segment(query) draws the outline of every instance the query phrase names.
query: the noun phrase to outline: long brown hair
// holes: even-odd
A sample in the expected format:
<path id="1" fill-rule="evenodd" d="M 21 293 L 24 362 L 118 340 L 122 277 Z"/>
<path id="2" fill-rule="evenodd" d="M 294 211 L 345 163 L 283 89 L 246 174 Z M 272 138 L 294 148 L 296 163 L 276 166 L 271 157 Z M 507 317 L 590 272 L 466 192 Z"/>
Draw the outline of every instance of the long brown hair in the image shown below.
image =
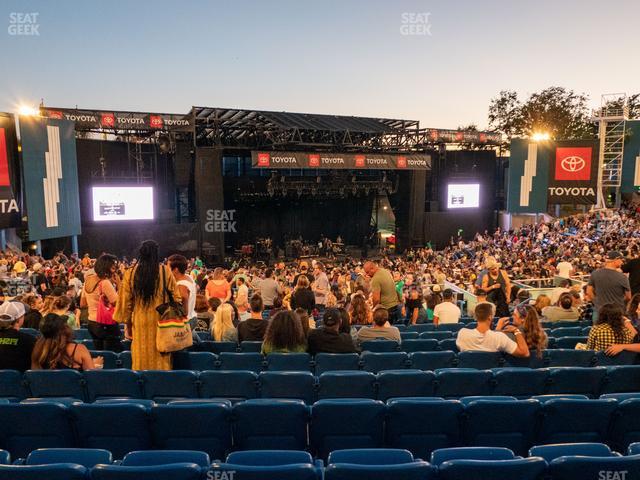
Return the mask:
<path id="1" fill-rule="evenodd" d="M 626 343 L 625 338 L 626 328 L 624 324 L 624 312 L 622 308 L 609 302 L 601 307 L 598 315 L 597 324 L 608 324 L 611 328 L 613 332 L 616 344 L 621 343 Z"/>
<path id="2" fill-rule="evenodd" d="M 41 329 L 42 335 L 37 341 L 32 352 L 32 365 L 37 369 L 56 369 L 61 364 L 72 366 L 74 361 L 67 353 L 66 349 L 68 344 L 73 341 L 73 332 L 67 323 L 67 316 L 50 313 L 45 316 Z"/>
<path id="3" fill-rule="evenodd" d="M 306 340 L 301 323 L 294 312 L 286 310 L 282 310 L 277 313 L 270 321 L 264 336 L 264 343 L 270 345 L 273 350 L 293 350 L 306 345 Z"/>
<path id="4" fill-rule="evenodd" d="M 542 358 L 542 351 L 546 348 L 548 341 L 547 336 L 540 324 L 537 310 L 534 306 L 526 305 L 518 307 L 518 313 L 523 320 L 524 337 L 529 348 L 535 350 L 538 358 Z"/>
<path id="5" fill-rule="evenodd" d="M 350 310 L 351 320 L 351 324 L 356 325 L 367 325 L 371 324 L 372 318 L 371 311 L 363 295 L 355 294 L 351 302 Z"/>

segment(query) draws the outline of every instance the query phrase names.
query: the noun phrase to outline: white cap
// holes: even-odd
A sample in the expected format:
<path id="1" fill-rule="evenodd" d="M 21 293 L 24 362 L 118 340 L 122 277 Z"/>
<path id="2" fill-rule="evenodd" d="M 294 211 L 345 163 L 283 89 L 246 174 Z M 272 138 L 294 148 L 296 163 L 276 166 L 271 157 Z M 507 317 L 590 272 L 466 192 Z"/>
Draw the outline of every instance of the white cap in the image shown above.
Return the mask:
<path id="1" fill-rule="evenodd" d="M 21 317 L 25 315 L 25 309 L 23 304 L 19 302 L 9 301 L 5 301 L 0 307 L 0 323 L 13 323 Z"/>

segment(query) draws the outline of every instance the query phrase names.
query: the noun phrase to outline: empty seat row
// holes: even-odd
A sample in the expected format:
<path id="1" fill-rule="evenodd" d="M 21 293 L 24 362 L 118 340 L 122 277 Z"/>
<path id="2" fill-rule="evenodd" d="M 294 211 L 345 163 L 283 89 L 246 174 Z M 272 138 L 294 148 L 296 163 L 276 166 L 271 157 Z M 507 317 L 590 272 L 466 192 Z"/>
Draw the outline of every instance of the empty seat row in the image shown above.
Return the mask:
<path id="1" fill-rule="evenodd" d="M 117 458 L 123 458 L 128 452 L 151 449 L 168 450 L 183 449 L 203 451 L 213 458 L 222 458 L 230 451 L 264 449 L 308 450 L 319 458 L 325 459 L 332 451 L 346 448 L 403 448 L 420 458 L 428 458 L 436 449 L 465 446 L 507 447 L 520 456 L 536 445 L 581 442 L 607 443 L 615 451 L 625 451 L 629 445 L 640 438 L 640 398 L 618 402 L 613 399 L 554 399 L 546 401 L 505 399 L 497 400 L 480 399 L 467 401 L 424 399 L 394 399 L 387 402 L 363 399 L 320 400 L 310 407 L 297 400 L 252 399 L 232 405 L 226 401 L 184 402 L 147 408 L 134 404 L 80 404 L 67 407 L 54 403 L 0 405 L 0 448 L 8 451 L 13 458 L 24 458 L 38 448 L 92 448 L 109 450 Z"/>
<path id="2" fill-rule="evenodd" d="M 94 370 L 82 373 L 71 370 L 17 372 L 8 370 L 0 371 L 0 398 L 14 403 L 30 398 L 53 398 L 64 403 L 105 401 L 114 398 L 150 399 L 158 404 L 185 398 L 223 398 L 235 401 L 250 398 L 295 398 L 311 403 L 317 399 L 330 398 L 368 398 L 385 400 L 397 397 L 432 397 L 457 398 L 467 396 L 505 395 L 520 398 L 549 394 L 578 394 L 593 398 L 606 394 L 640 392 L 640 366 L 618 366 L 614 367 L 557 367 L 545 369 L 505 368 L 482 370 L 458 368 L 429 371 L 409 369 L 381 371 L 377 374 L 361 371 L 342 371 L 326 372 L 316 377 L 309 372 L 263 372 L 259 374 L 249 371 L 166 371 Z"/>

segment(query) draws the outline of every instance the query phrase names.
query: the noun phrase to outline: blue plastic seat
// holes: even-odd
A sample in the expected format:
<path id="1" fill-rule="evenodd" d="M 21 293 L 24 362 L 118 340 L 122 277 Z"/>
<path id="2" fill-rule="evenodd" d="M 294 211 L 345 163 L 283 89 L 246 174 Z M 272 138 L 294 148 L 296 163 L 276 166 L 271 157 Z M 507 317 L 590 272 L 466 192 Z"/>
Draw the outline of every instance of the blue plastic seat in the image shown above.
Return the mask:
<path id="1" fill-rule="evenodd" d="M 9 452 L 5 450 L 0 450 L 0 465 L 6 465 L 11 464 L 11 457 Z"/>
<path id="2" fill-rule="evenodd" d="M 95 345 L 93 340 L 91 339 L 84 339 L 86 340 L 82 340 L 78 343 L 80 343 L 85 346 L 88 350 L 93 350 L 95 349 Z"/>
<path id="3" fill-rule="evenodd" d="M 450 351 L 458 353 L 457 352 L 459 351 L 457 346 L 456 339 L 457 338 L 449 338 L 447 339 L 439 340 L 439 349 L 442 351 Z"/>
<path id="4" fill-rule="evenodd" d="M 623 393 L 613 393 L 600 395 L 599 399 L 615 399 L 619 403 L 626 400 L 633 399 L 640 399 L 640 392 L 627 392 Z"/>
<path id="5" fill-rule="evenodd" d="M 23 399 L 29 397 L 28 393 L 24 388 L 22 375 L 20 372 L 13 370 L 0 370 L 0 398 L 8 399 L 11 402 L 18 402 Z"/>
<path id="6" fill-rule="evenodd" d="M 212 337 L 210 332 L 206 331 L 197 331 L 196 333 L 198 337 L 201 342 L 208 341 L 212 341 Z"/>
<path id="7" fill-rule="evenodd" d="M 326 467 L 324 476 L 325 480 L 384 480 L 388 479 L 401 480 L 428 480 L 436 478 L 436 471 L 426 462 L 420 460 L 416 460 L 408 463 L 387 465 L 368 465 L 348 463 L 334 463 Z"/>
<path id="8" fill-rule="evenodd" d="M 66 397 L 76 399 L 82 401 L 86 400 L 84 385 L 84 377 L 79 371 L 73 370 L 32 370 L 25 372 L 25 379 L 33 397 Z"/>
<path id="9" fill-rule="evenodd" d="M 207 473 L 211 479 L 219 479 L 230 478 L 229 473 L 234 471 L 234 479 L 241 480 L 318 480 L 321 478 L 315 466 L 310 464 L 297 464 L 266 466 L 238 465 L 239 464 L 220 463 L 222 464 L 213 464 L 211 468 Z"/>
<path id="10" fill-rule="evenodd" d="M 436 392 L 437 395 L 445 398 L 457 398 L 465 396 L 491 395 L 491 390 L 492 372 L 488 370 L 482 370 L 455 368 L 449 369 L 441 369 L 436 372 L 436 379 L 437 383 Z"/>
<path id="11" fill-rule="evenodd" d="M 25 465 L 46 465 L 62 463 L 70 463 L 82 465 L 84 467 L 91 468 L 98 464 L 108 464 L 113 463 L 113 458 L 111 452 L 103 449 L 75 448 L 41 448 L 31 452 L 26 459 Z"/>
<path id="12" fill-rule="evenodd" d="M 318 376 L 325 372 L 330 371 L 359 370 L 359 363 L 360 359 L 358 354 L 354 353 L 344 354 L 317 353 L 314 358 L 315 364 L 315 372 Z"/>
<path id="13" fill-rule="evenodd" d="M 137 405 L 144 407 L 145 409 L 149 409 L 157 404 L 153 400 L 145 399 L 141 399 L 125 397 L 114 397 L 112 398 L 105 398 L 97 399 L 94 403 L 94 405 L 114 404 Z"/>
<path id="14" fill-rule="evenodd" d="M 226 352 L 235 353 L 238 349 L 238 344 L 234 342 L 222 342 L 208 341 L 204 341 L 197 344 L 198 351 L 209 352 L 218 355 L 221 353 Z"/>
<path id="15" fill-rule="evenodd" d="M 613 400 L 583 400 L 557 399 L 546 402 L 542 409 L 543 415 L 538 438 L 535 444 L 572 443 L 590 442 L 600 443 L 606 440 L 609 426 L 612 416 L 617 407 L 617 402 Z"/>
<path id="16" fill-rule="evenodd" d="M 385 412 L 385 406 L 382 402 L 366 399 L 340 399 L 338 400 L 321 400 L 315 403 L 311 409 L 310 442 L 311 448 L 317 457 L 325 459 L 331 451 L 347 448 L 380 448 L 383 444 L 383 424 Z"/>
<path id="17" fill-rule="evenodd" d="M 88 401 L 92 402 L 97 399 L 115 397 L 144 398 L 142 390 L 143 381 L 139 373 L 131 370 L 120 369 L 116 370 L 91 370 L 84 372 L 84 377 L 86 381 Z"/>
<path id="18" fill-rule="evenodd" d="M 13 458 L 24 458 L 31 452 L 39 448 L 70 448 L 75 446 L 73 431 L 68 415 L 68 409 L 62 405 L 51 403 L 44 403 L 40 404 L 10 404 L 0 405 L 0 448 L 9 452 Z"/>
<path id="19" fill-rule="evenodd" d="M 234 401 L 239 401 L 258 397 L 258 375 L 250 371 L 207 371 L 200 373 L 199 378 L 200 384 L 200 396 L 203 398 L 225 398 Z"/>
<path id="20" fill-rule="evenodd" d="M 119 353 L 118 358 L 119 356 L 119 362 L 120 368 L 129 369 L 133 368 L 132 367 L 132 359 L 130 349 L 124 349 L 123 351 Z"/>
<path id="21" fill-rule="evenodd" d="M 203 371 L 216 369 L 218 360 L 218 356 L 210 352 L 196 351 L 196 352 L 183 351 L 173 353 L 173 370 Z"/>
<path id="22" fill-rule="evenodd" d="M 412 398 L 388 400 L 387 405 L 386 444 L 393 448 L 407 449 L 417 458 L 428 458 L 434 450 L 461 445 L 461 426 L 463 407 L 459 401 L 453 400 L 436 400 Z"/>
<path id="23" fill-rule="evenodd" d="M 145 397 L 159 403 L 166 403 L 172 400 L 184 398 L 198 398 L 198 377 L 196 372 L 185 370 L 163 371 L 149 371 L 140 372 L 144 383 Z"/>
<path id="24" fill-rule="evenodd" d="M 149 466 L 160 465 L 165 465 L 175 463 L 193 463 L 203 467 L 209 467 L 211 462 L 208 454 L 202 451 L 188 450 L 147 450 L 145 451 L 134 451 L 127 454 L 122 460 L 121 465 L 131 467 Z"/>
<path id="25" fill-rule="evenodd" d="M 311 368 L 311 356 L 306 353 L 273 353 L 266 356 L 267 365 L 267 370 L 272 371 L 296 371 L 309 372 Z"/>
<path id="26" fill-rule="evenodd" d="M 134 404 L 83 404 L 81 405 L 74 405 L 69 409 L 71 413 L 78 439 L 78 446 L 85 448 L 96 448 L 110 450 L 116 459 L 120 459 L 129 452 L 135 450 L 146 450 L 152 448 L 149 420 L 149 410 L 140 405 Z"/>
<path id="27" fill-rule="evenodd" d="M 582 336 L 583 327 L 579 326 L 573 326 L 569 327 L 561 327 L 551 328 L 549 331 L 549 335 L 558 338 L 576 336 Z"/>
<path id="28" fill-rule="evenodd" d="M 636 455 L 640 454 L 640 442 L 635 442 L 630 444 L 627 450 L 627 455 Z"/>
<path id="29" fill-rule="evenodd" d="M 261 398 L 274 398 L 299 399 L 309 404 L 313 403 L 315 399 L 315 389 L 316 379 L 310 372 L 296 371 L 278 371 L 274 372 L 262 372 L 259 376 Z"/>
<path id="30" fill-rule="evenodd" d="M 565 456 L 575 456 L 604 457 L 617 456 L 606 444 L 600 443 L 565 443 L 563 444 L 555 444 L 535 446 L 529 450 L 528 456 L 535 456 L 544 458 L 548 463 L 557 458 Z"/>
<path id="31" fill-rule="evenodd" d="M 588 397 L 586 395 L 574 394 L 547 394 L 543 395 L 537 395 L 530 398 L 537 400 L 542 404 L 544 404 L 550 401 L 559 399 L 580 400 L 588 400 Z"/>
<path id="32" fill-rule="evenodd" d="M 500 402 L 511 401 L 516 401 L 517 399 L 516 397 L 503 395 L 502 396 L 494 395 L 488 396 L 469 396 L 458 398 L 465 408 L 468 404 L 481 400 L 486 401 Z"/>
<path id="33" fill-rule="evenodd" d="M 630 365 L 626 366 L 619 366 L 607 367 L 607 374 L 602 386 L 601 393 L 615 393 L 634 392 L 640 390 L 640 365 Z"/>
<path id="34" fill-rule="evenodd" d="M 384 401 L 391 398 L 402 397 L 433 397 L 435 394 L 435 385 L 434 387 L 435 375 L 433 372 L 428 372 L 420 370 L 389 370 L 381 372 L 377 375 L 378 389 L 378 399 Z"/>
<path id="35" fill-rule="evenodd" d="M 465 324 L 459 323 L 449 323 L 447 324 L 440 324 L 436 327 L 436 331 L 447 331 L 451 332 L 456 333 L 463 328 L 464 328 Z"/>
<path id="36" fill-rule="evenodd" d="M 318 379 L 318 399 L 343 398 L 365 398 L 376 399 L 376 378 L 373 373 L 361 371 L 342 371 L 340 372 L 327 372 L 320 375 Z"/>
<path id="37" fill-rule="evenodd" d="M 37 329 L 31 328 L 21 328 L 20 331 L 24 333 L 27 333 L 36 337 L 37 337 L 41 336 L 41 332 Z"/>
<path id="38" fill-rule="evenodd" d="M 100 465 L 91 470 L 91 480 L 201 480 L 202 476 L 202 470 L 196 463 L 174 463 L 166 465 L 131 467 L 118 465 Z"/>
<path id="39" fill-rule="evenodd" d="M 640 399 L 629 399 L 619 403 L 616 411 L 613 416 L 609 433 L 609 443 L 613 449 L 619 452 L 624 452 L 633 443 L 640 441 Z"/>
<path id="40" fill-rule="evenodd" d="M 407 331 L 412 332 L 425 333 L 423 332 L 435 331 L 436 326 L 432 323 L 422 323 L 424 324 L 419 324 L 411 325 L 407 326 L 406 332 Z"/>
<path id="41" fill-rule="evenodd" d="M 248 451 L 239 451 L 230 453 L 227 457 L 226 462 L 228 464 L 251 466 L 272 466 L 294 464 L 314 464 L 311 454 L 307 452 L 298 450 L 250 450 Z"/>
<path id="42" fill-rule="evenodd" d="M 565 367 L 563 366 L 572 367 L 592 367 L 595 363 L 595 352 L 587 350 L 560 349 L 559 348 L 547 350 L 548 360 L 549 358 L 548 366 L 553 367 Z"/>
<path id="43" fill-rule="evenodd" d="M 112 351 L 104 350 L 91 350 L 90 353 L 92 358 L 101 357 L 103 358 L 103 369 L 116 369 L 120 367 L 120 362 L 118 354 Z"/>
<path id="44" fill-rule="evenodd" d="M 72 398 L 73 397 L 31 397 L 33 398 L 28 398 L 21 401 L 20 404 L 30 404 L 53 403 L 58 404 L 63 406 L 68 407 L 75 404 L 80 404 L 85 403 L 81 400 Z"/>
<path id="45" fill-rule="evenodd" d="M 364 465 L 393 465 L 414 462 L 414 457 L 408 450 L 402 449 L 379 448 L 377 449 L 351 449 L 335 450 L 328 455 L 327 466 L 335 463 L 344 463 Z"/>
<path id="46" fill-rule="evenodd" d="M 230 353 L 224 352 L 219 355 L 219 368 L 222 370 L 237 370 L 252 371 L 257 373 L 263 370 L 264 364 L 264 357 L 259 353 Z"/>
<path id="47" fill-rule="evenodd" d="M 454 334 L 450 331 L 426 331 L 428 332 L 421 333 L 419 338 L 424 339 L 430 339 L 439 341 L 452 339 Z"/>
<path id="48" fill-rule="evenodd" d="M 417 332 L 401 331 L 400 333 L 401 339 L 404 343 L 405 340 L 414 339 L 418 339 L 419 337 L 419 333 Z"/>
<path id="49" fill-rule="evenodd" d="M 467 351 L 458 353 L 457 357 L 458 359 L 458 367 L 462 368 L 487 369 L 498 368 L 504 365 L 504 359 L 501 353 L 497 352 Z"/>
<path id="50" fill-rule="evenodd" d="M 365 341 L 361 343 L 361 348 L 363 352 L 397 352 L 399 348 L 399 344 L 395 341 L 379 339 L 380 340 L 373 340 Z"/>
<path id="51" fill-rule="evenodd" d="M 596 479 L 618 480 L 627 479 L 627 480 L 640 478 L 640 455 L 634 456 L 596 457 L 574 456 L 561 457 L 554 460 L 549 464 L 548 471 L 554 480 L 579 480 L 591 478 Z"/>
<path id="52" fill-rule="evenodd" d="M 456 460 L 508 460 L 516 458 L 512 450 L 501 447 L 454 447 L 435 450 L 431 454 L 430 464 L 438 466 L 447 461 Z"/>
<path id="53" fill-rule="evenodd" d="M 244 353 L 257 353 L 261 352 L 262 346 L 262 342 L 260 341 L 244 341 L 240 343 L 240 351 Z"/>
<path id="54" fill-rule="evenodd" d="M 540 480 L 546 469 L 546 462 L 542 459 L 538 457 L 530 457 L 532 458 L 507 460 L 454 460 L 445 462 L 439 466 L 438 477 L 441 480 L 497 479 Z"/>
<path id="55" fill-rule="evenodd" d="M 438 341 L 434 339 L 416 339 L 403 339 L 400 349 L 408 353 L 419 352 L 430 352 L 437 351 L 439 347 Z"/>
<path id="56" fill-rule="evenodd" d="M 456 354 L 452 351 L 436 351 L 432 352 L 417 352 L 411 353 L 409 357 L 412 368 L 428 371 L 434 371 L 436 370 L 454 367 L 457 362 Z"/>
<path id="57" fill-rule="evenodd" d="M 634 365 L 638 359 L 638 355 L 636 352 L 624 351 L 619 353 L 618 355 L 612 356 L 607 355 L 605 352 L 600 351 L 595 353 L 595 359 L 596 365 L 601 366 L 633 365 Z"/>
<path id="58" fill-rule="evenodd" d="M 592 367 L 588 368 L 576 367 L 557 367 L 549 369 L 549 378 L 548 382 L 547 393 L 552 394 L 583 394 L 591 398 L 597 398 L 604 380 L 607 372 L 605 367 Z"/>
<path id="59" fill-rule="evenodd" d="M 87 328 L 81 328 L 73 331 L 73 336 L 75 340 L 80 340 L 91 339 L 93 338 Z"/>
<path id="60" fill-rule="evenodd" d="M 519 398 L 528 398 L 537 395 L 541 395 L 545 393 L 549 375 L 549 369 L 511 368 L 501 368 L 493 371 L 494 395 L 510 395 Z"/>
<path id="61" fill-rule="evenodd" d="M 580 343 L 586 344 L 588 338 L 585 336 L 564 336 L 560 337 L 555 337 L 555 349 L 575 349 L 576 345 Z"/>
<path id="62" fill-rule="evenodd" d="M 535 351 L 531 353 L 530 357 L 526 358 L 520 357 L 516 357 L 506 354 L 504 356 L 504 366 L 514 368 L 528 368 L 535 369 L 546 368 L 549 364 L 549 350 L 543 350 L 539 356 Z M 550 344 L 547 348 L 552 348 Z"/>
<path id="63" fill-rule="evenodd" d="M 407 368 L 408 362 L 408 355 L 404 352 L 376 352 L 364 351 L 361 356 L 363 368 L 363 370 L 368 371 L 373 373 L 377 373 L 383 370 L 397 370 Z"/>
<path id="64" fill-rule="evenodd" d="M 62 463 L 53 465 L 0 465 L 0 480 L 86 480 L 87 476 L 87 469 L 81 465 L 75 464 Z"/>
<path id="65" fill-rule="evenodd" d="M 487 400 L 477 400 L 465 405 L 465 420 L 463 431 L 464 445 L 473 446 L 503 447 L 509 449 L 517 455 L 525 455 L 529 449 L 535 442 L 535 437 L 541 406 L 537 400 L 507 400 L 503 401 Z"/>
<path id="66" fill-rule="evenodd" d="M 222 458 L 231 445 L 232 438 L 231 419 L 231 407 L 226 403 L 221 402 L 205 404 L 158 405 L 151 410 L 151 433 L 153 445 L 157 448 L 165 450 L 192 450 L 205 452 L 213 458 Z M 132 449 L 128 451 L 139 450 L 145 450 L 149 448 Z"/>
<path id="67" fill-rule="evenodd" d="M 259 450 L 263 449 L 282 450 L 304 450 L 307 446 L 307 429 L 309 417 L 309 409 L 302 400 L 265 399 L 254 399 L 239 403 L 234 406 L 233 413 L 236 420 L 234 426 L 234 445 L 237 450 Z"/>

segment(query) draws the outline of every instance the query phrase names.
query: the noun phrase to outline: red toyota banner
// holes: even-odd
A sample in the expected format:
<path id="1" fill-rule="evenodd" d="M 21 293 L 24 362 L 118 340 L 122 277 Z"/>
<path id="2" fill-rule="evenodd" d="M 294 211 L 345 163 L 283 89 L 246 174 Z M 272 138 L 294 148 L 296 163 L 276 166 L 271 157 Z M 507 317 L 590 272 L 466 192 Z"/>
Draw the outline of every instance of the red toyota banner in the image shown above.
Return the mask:
<path id="1" fill-rule="evenodd" d="M 18 156 L 16 131 L 15 126 L 15 120 L 12 114 L 0 112 L 0 228 L 4 228 L 17 227 L 21 225 L 21 216 L 19 202 L 20 185 L 17 160 Z"/>
<path id="2" fill-rule="evenodd" d="M 595 204 L 597 199 L 596 191 L 597 187 L 598 161 L 598 154 L 597 141 L 561 141 L 557 142 L 554 155 L 550 164 L 550 173 L 548 185 L 548 204 Z"/>
<path id="3" fill-rule="evenodd" d="M 252 164 L 254 168 L 283 169 L 281 168 L 306 169 L 322 168 L 327 169 L 378 169 L 401 170 L 429 170 L 431 166 L 431 156 L 427 154 L 362 154 L 340 153 L 315 153 L 274 151 L 264 152 L 252 151 Z"/>

